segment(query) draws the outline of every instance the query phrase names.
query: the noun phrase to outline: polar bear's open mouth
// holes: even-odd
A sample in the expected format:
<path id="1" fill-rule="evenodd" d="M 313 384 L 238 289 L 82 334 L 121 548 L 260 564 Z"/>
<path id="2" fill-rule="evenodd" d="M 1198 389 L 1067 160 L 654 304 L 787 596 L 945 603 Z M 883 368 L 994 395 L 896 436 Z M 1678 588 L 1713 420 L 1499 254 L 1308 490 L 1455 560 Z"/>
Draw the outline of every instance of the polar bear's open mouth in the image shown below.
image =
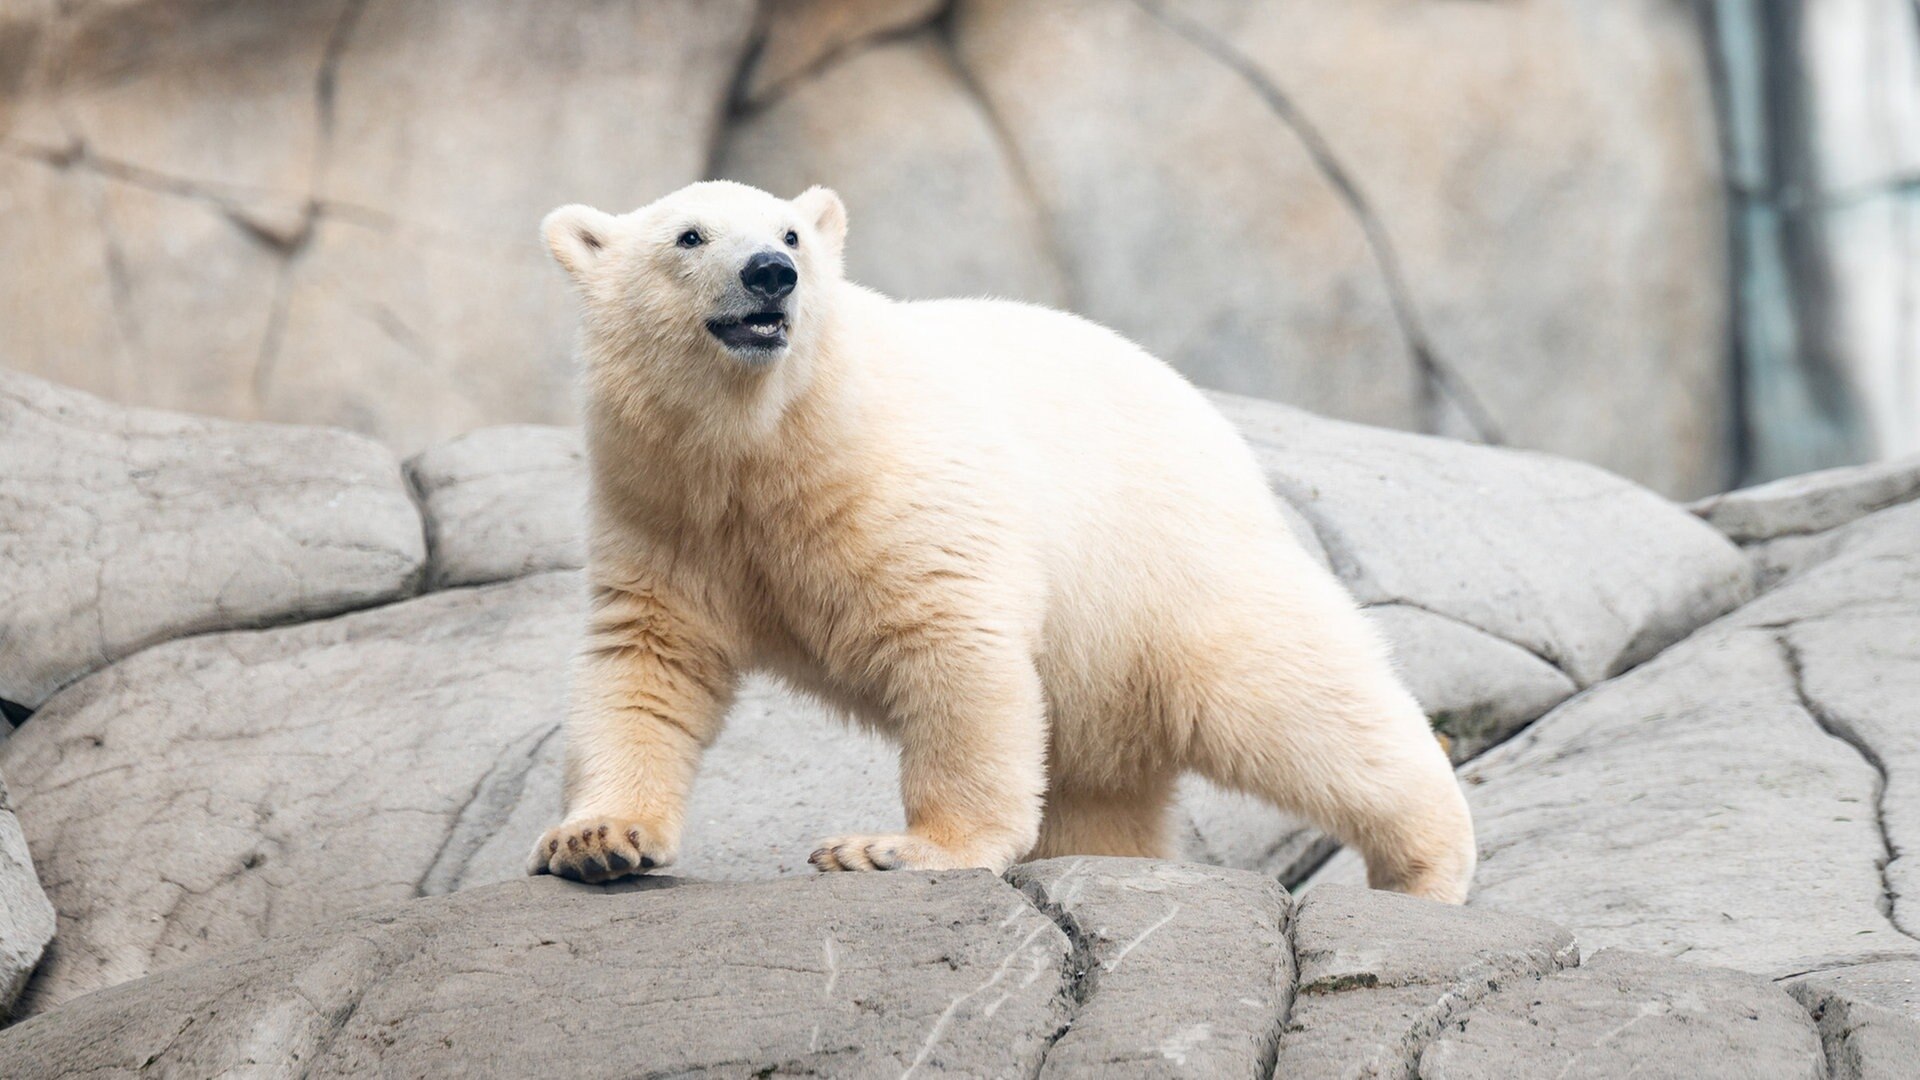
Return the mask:
<path id="1" fill-rule="evenodd" d="M 739 351 L 772 350 L 786 347 L 788 322 L 784 312 L 775 310 L 752 313 L 738 318 L 712 319 L 707 322 L 708 331 L 729 349 Z"/>

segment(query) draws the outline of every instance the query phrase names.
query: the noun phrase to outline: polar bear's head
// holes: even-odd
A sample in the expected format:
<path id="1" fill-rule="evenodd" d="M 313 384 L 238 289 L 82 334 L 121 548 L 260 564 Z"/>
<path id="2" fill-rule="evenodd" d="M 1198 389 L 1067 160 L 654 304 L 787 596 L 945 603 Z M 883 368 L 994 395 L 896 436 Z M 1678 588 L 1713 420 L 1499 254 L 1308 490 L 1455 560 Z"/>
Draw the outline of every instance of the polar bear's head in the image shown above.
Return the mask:
<path id="1" fill-rule="evenodd" d="M 546 216 L 541 230 L 554 257 L 569 274 L 582 298 L 590 349 L 602 363 L 759 372 L 809 345 L 818 332 L 827 289 L 841 278 L 846 215 L 839 197 L 829 189 L 815 186 L 789 202 L 740 183 L 713 181 L 693 184 L 630 213 L 615 216 L 579 204 L 563 207 Z"/>

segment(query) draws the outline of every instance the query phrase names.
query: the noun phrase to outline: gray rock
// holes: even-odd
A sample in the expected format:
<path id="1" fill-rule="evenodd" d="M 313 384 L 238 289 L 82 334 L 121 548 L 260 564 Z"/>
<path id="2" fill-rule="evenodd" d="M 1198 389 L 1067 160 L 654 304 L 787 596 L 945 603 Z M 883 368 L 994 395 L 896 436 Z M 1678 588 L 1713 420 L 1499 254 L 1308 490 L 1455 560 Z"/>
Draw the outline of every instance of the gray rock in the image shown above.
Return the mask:
<path id="1" fill-rule="evenodd" d="M 1776 635 L 1795 679 L 1795 689 L 1806 710 L 1828 735 L 1854 750 L 1878 776 L 1872 817 L 1882 835 L 1883 891 L 1894 922 L 1910 935 L 1920 930 L 1920 914 L 1901 899 L 1920 896 L 1920 865 L 1907 855 L 1920 845 L 1920 725 L 1915 725 L 1915 703 L 1920 701 L 1920 502 L 1877 513 L 1845 528 L 1841 552 L 1743 610 L 1733 622 Z"/>
<path id="2" fill-rule="evenodd" d="M 0 698 L 33 709 L 62 685 L 151 643 L 189 634 L 317 617 L 390 600 L 412 589 L 424 559 L 420 523 L 394 457 L 369 439 L 340 431 L 225 422 L 120 407 L 16 373 L 0 373 L 0 553 Z"/>
<path id="3" fill-rule="evenodd" d="M 1422 1047 L 1487 995 L 1509 985 L 1526 986 L 1578 960 L 1570 933 L 1561 928 L 1526 918 L 1436 904 L 1361 888 L 1325 885 L 1311 892 L 1298 908 L 1293 939 L 1299 970 L 1293 1009 L 1280 1039 L 1275 1076 L 1411 1076 Z"/>
<path id="4" fill-rule="evenodd" d="M 1815 1020 L 1826 1052 L 1829 1076 L 1834 1080 L 1876 1080 L 1910 1075 L 1920 1058 L 1920 961 L 1907 960 L 1870 963 L 1807 974 L 1788 982 L 1787 989 Z"/>
<path id="5" fill-rule="evenodd" d="M 572 298 L 541 247 L 534 224 L 552 207 L 575 200 L 625 210 L 701 177 L 756 18 L 752 0 L 685 0 L 629 6 L 567 0 L 533 9 L 511 3 L 434 0 L 389 6 L 340 0 L 258 7 L 200 0 L 144 0 L 67 10 L 36 4 L 4 18 L 34 29 L 35 46 L 1 78 L 0 245 L 34 270 L 0 275 L 1 362 L 134 403 L 257 418 L 344 424 L 385 438 L 405 452 L 489 422 L 566 419 L 570 414 Z"/>
<path id="6" fill-rule="evenodd" d="M 743 79 L 742 96 L 748 104 L 762 104 L 786 88 L 790 82 L 882 36 L 895 35 L 935 18 L 944 7 L 940 0 L 785 0 L 765 7 L 763 37 Z"/>
<path id="7" fill-rule="evenodd" d="M 1745 1080 L 1817 1080 L 1824 1075 L 1822 1046 L 1808 1015 L 1782 990 L 1750 976 L 1674 963 L 1609 948 L 1579 967 L 1533 983 L 1501 987 L 1478 1004 L 1457 1027 L 1443 1032 L 1419 1055 L 1418 1075 L 1438 1080 L 1548 1076 L 1601 1079 L 1628 1076 Z"/>
<path id="8" fill-rule="evenodd" d="M 1048 242 L 1069 274 L 1073 309 L 1136 339 L 1204 386 L 1273 398 L 1351 419 L 1403 427 L 1421 426 L 1421 378 L 1396 320 L 1392 290 L 1382 277 L 1364 227 L 1303 141 L 1242 78 L 1167 30 L 1137 4 L 1082 2 L 1040 5 L 972 2 L 957 4 L 951 17 L 953 54 L 1045 204 Z"/>
<path id="9" fill-rule="evenodd" d="M 419 496 L 428 550 L 427 583 L 430 588 L 488 583 L 548 570 L 577 569 L 584 565 L 584 517 L 587 495 L 583 450 L 578 432 L 572 429 L 521 425 L 481 429 L 428 449 L 407 462 L 406 468 Z"/>
<path id="10" fill-rule="evenodd" d="M 1583 687 L 1639 662 L 1752 595 L 1752 572 L 1736 548 L 1715 531 L 1653 493 L 1601 470 L 1553 458 L 1347 424 L 1254 399 L 1216 393 L 1212 399 L 1250 441 L 1274 489 L 1309 519 L 1342 578 L 1364 604 L 1397 603 L 1465 624 L 1533 654 Z"/>
<path id="11" fill-rule="evenodd" d="M 1774 975 L 1889 956 L 1920 956 L 1905 898 L 1920 888 L 1907 852 L 1920 842 L 1920 745 L 1911 728 L 1912 705 L 1920 689 L 1920 504 L 1870 515 L 1842 530 L 1842 552 L 1647 663 L 1566 703 L 1463 771 L 1483 852 L 1472 901 L 1554 918 L 1572 925 L 1586 947 L 1623 946 Z M 1357 881 L 1358 862 L 1345 854 L 1330 862 L 1318 880 Z"/>
<path id="12" fill-rule="evenodd" d="M 1734 540 L 1742 544 L 1827 531 L 1893 505 L 1920 498 L 1920 455 L 1900 459 L 1807 473 L 1714 496 L 1695 502 L 1688 508 Z"/>
<path id="13" fill-rule="evenodd" d="M 1289 125 L 1317 136 L 1318 166 L 1352 183 L 1351 213 L 1365 221 L 1396 294 L 1399 316 L 1429 364 L 1429 431 L 1468 433 L 1593 461 L 1673 496 L 1717 491 L 1727 482 L 1728 397 L 1724 390 L 1726 295 L 1698 278 L 1723 273 L 1726 247 L 1712 90 L 1694 13 L 1659 0 L 1632 0 L 1597 9 L 1578 0 L 1554 0 L 1494 9 L 1363 0 L 1323 10 L 1307 4 L 1148 0 L 1193 51 L 1236 60 L 1285 101 Z M 1635 271 L 1620 277 L 1600 260 L 1566 260 L 1566 250 L 1606 251 L 1630 260 Z M 1468 409 L 1466 432 L 1440 425 Z"/>
<path id="14" fill-rule="evenodd" d="M 0 749 L 27 837 L 61 921 L 61 933 L 21 1007 L 35 1012 L 73 996 L 372 904 L 415 896 L 431 883 L 457 880 L 502 802 L 510 806 L 541 740 L 556 741 L 581 588 L 574 575 L 542 575 L 486 590 L 456 590 L 331 620 L 266 631 L 205 635 L 149 648 L 61 692 Z"/>
<path id="15" fill-rule="evenodd" d="M 0 779 L 0 1022 L 4 1022 L 56 931 L 55 910 L 40 886 L 21 827 L 10 804 L 4 779 Z"/>
<path id="16" fill-rule="evenodd" d="M 559 1067 L 579 1076 L 686 1075 L 1030 1075 L 1070 1010 L 1063 984 L 1071 947 L 1061 931 L 1013 890 L 983 871 L 942 874 L 845 875 L 744 886 L 651 881 L 606 889 L 541 878 L 382 908 L 93 995 L 0 1032 L 0 1074 L 25 1080 L 84 1072 L 100 1077 L 196 1076 L 289 1070 L 316 1077 L 443 1074 L 457 1064 L 491 1076 L 541 1076 Z"/>
<path id="17" fill-rule="evenodd" d="M 566 677 L 583 603 L 578 574 L 543 574 L 481 589 L 453 590 L 337 619 L 266 631 L 208 635 L 148 649 L 58 694 L 0 749 L 0 767 L 13 783 L 25 831 L 64 927 L 21 1009 L 36 1012 L 81 993 L 319 921 L 352 907 L 518 878 L 533 841 L 559 817 Z M 695 784 L 679 872 L 738 879 L 811 872 L 804 858 L 825 835 L 902 826 L 893 750 L 756 682 L 742 696 Z M 139 828 L 98 828 L 99 821 L 131 821 Z"/>
<path id="18" fill-rule="evenodd" d="M 876 45 L 793 84 L 777 98 L 730 127 L 715 172 L 791 198 L 815 182 L 833 186 L 849 205 L 852 224 L 845 253 L 850 278 L 902 299 L 989 295 L 1057 305 L 1067 302 L 1063 270 L 1050 256 L 1042 212 L 986 113 L 957 74 L 937 33 L 930 31 Z M 911 18 L 911 3 L 897 13 Z"/>
<path id="19" fill-rule="evenodd" d="M 1075 945 L 1078 982 L 1072 989 L 1080 1005 L 1047 1056 L 1041 1076 L 1264 1076 L 1271 1072 L 1276 1036 L 1292 997 L 1293 961 L 1288 939 L 1289 897 L 1273 880 L 1240 871 L 1130 859 L 1068 857 L 1015 866 L 1006 877 L 1064 926 Z"/>
<path id="20" fill-rule="evenodd" d="M 1323 12 L 1306 4 L 1186 2 L 1021 4 L 1000 0 L 968 0 L 953 15 L 955 49 L 1048 199 L 1054 239 L 1066 255 L 1082 310 L 1141 339 L 1207 386 L 1276 398 L 1348 419 L 1489 437 L 1595 460 L 1671 494 L 1699 494 L 1725 484 L 1724 290 L 1713 283 L 1726 251 L 1708 65 L 1692 15 L 1658 2 L 1617 3 L 1598 16 L 1575 0 L 1488 9 L 1370 0 Z M 1631 276 L 1560 257 L 1567 245 L 1622 254 L 1637 268 Z M 1633 438 L 1599 416 L 1634 416 Z"/>
<path id="21" fill-rule="evenodd" d="M 1920 498 L 1920 456 L 1803 474 L 1701 500 L 1689 508 L 1742 545 L 1758 569 L 1761 587 L 1769 589 L 1784 579 L 1836 556 L 1854 534 L 1839 528 L 1866 515 Z"/>

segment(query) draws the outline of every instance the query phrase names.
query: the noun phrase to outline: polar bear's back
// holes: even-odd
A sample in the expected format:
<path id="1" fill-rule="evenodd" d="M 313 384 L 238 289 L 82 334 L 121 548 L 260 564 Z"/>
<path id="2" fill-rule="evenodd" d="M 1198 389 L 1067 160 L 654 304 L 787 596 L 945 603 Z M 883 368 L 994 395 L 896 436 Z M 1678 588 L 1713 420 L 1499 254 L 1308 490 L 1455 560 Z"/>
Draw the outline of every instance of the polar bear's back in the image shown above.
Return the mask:
<path id="1" fill-rule="evenodd" d="M 1056 599 L 1083 602 L 1088 616 L 1109 620 L 1126 609 L 1149 619 L 1209 604 L 1234 605 L 1280 576 L 1321 576 L 1279 514 L 1256 462 L 1234 427 L 1179 373 L 1117 333 L 1072 315 L 1026 304 L 984 299 L 882 304 L 886 355 L 870 358 L 888 371 L 904 422 L 983 473 L 982 483 L 1023 496 L 1018 512 L 1043 551 Z"/>

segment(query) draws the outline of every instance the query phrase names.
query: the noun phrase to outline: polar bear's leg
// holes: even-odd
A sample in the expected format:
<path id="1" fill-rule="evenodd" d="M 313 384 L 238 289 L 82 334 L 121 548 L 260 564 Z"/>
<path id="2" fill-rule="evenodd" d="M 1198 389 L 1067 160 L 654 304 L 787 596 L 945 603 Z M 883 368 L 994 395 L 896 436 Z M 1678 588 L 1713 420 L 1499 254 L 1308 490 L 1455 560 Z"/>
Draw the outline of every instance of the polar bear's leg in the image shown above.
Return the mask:
<path id="1" fill-rule="evenodd" d="M 1466 803 L 1450 764 L 1418 707 L 1382 661 L 1336 671 L 1303 671 L 1280 665 L 1208 697 L 1225 704 L 1202 713 L 1191 745 L 1191 767 L 1224 786 L 1253 794 L 1304 817 L 1363 855 L 1371 886 L 1453 903 L 1463 902 L 1476 860 L 1472 824 Z"/>
<path id="2" fill-rule="evenodd" d="M 597 588 L 584 648 L 576 663 L 567 733 L 566 805 L 564 823 L 542 835 L 529 859 L 528 872 L 598 882 L 667 866 L 677 857 L 686 795 L 703 752 L 717 735 L 732 693 L 733 671 L 714 627 L 691 611 L 663 602 L 661 589 L 624 590 Z"/>
<path id="3" fill-rule="evenodd" d="M 1173 791 L 1172 775 L 1148 778 L 1127 791 L 1092 791 L 1056 781 L 1049 791 L 1038 840 L 1027 858 L 1036 860 L 1066 855 L 1101 855 L 1158 858 L 1168 857 L 1167 818 Z"/>
<path id="4" fill-rule="evenodd" d="M 1031 848 L 1038 832 L 1045 781 L 1046 727 L 1044 696 L 1038 676 L 1026 654 L 986 640 L 942 642 L 940 647 L 896 657 L 886 697 L 893 703 L 893 732 L 900 746 L 901 790 L 908 830 L 905 834 L 848 836 L 825 840 L 809 859 L 820 870 L 948 869 L 979 866 L 1000 872 Z"/>

